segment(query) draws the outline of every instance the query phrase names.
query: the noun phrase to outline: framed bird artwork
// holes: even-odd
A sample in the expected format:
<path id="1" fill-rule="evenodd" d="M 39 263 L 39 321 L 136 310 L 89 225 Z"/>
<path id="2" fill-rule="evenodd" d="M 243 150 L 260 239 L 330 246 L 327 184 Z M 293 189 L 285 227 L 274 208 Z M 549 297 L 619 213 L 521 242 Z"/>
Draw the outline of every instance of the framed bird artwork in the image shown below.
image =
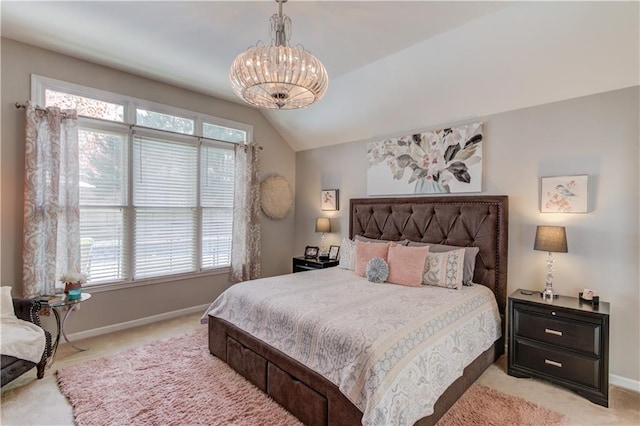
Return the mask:
<path id="1" fill-rule="evenodd" d="M 589 208 L 588 195 L 588 175 L 569 175 L 565 176 L 558 176 L 542 177 L 540 185 L 540 211 L 543 213 L 587 213 Z"/>

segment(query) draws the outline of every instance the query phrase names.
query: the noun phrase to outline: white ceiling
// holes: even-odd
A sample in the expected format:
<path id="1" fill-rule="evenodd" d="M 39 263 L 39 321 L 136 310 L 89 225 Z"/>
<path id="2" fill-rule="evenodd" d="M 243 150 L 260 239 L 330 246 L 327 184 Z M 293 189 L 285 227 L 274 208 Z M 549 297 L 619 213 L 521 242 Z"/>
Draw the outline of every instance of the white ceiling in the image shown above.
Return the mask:
<path id="1" fill-rule="evenodd" d="M 639 2 L 545 2 L 319 1 L 289 0 L 283 10 L 293 20 L 292 44 L 302 44 L 325 64 L 330 80 L 328 92 L 319 103 L 301 110 L 263 112 L 266 117 L 295 151 L 333 144 L 389 136 L 485 115 L 639 84 Z M 269 17 L 278 10 L 274 0 L 254 1 L 138 2 L 134 1 L 22 2 L 3 0 L 2 5 L 2 36 L 242 104 L 229 88 L 228 69 L 236 55 L 259 40 L 269 42 Z"/>

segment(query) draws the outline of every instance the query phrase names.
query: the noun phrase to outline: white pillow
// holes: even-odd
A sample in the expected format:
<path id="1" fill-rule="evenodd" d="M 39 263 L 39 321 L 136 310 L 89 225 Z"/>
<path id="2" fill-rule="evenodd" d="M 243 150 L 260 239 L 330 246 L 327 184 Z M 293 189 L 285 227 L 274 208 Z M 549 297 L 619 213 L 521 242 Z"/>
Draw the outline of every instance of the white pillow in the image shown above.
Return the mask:
<path id="1" fill-rule="evenodd" d="M 355 254 L 355 242 L 347 238 L 343 238 L 341 243 L 339 267 L 344 269 L 351 270 L 355 270 L 356 257 Z"/>
<path id="2" fill-rule="evenodd" d="M 465 250 L 463 248 L 439 253 L 428 253 L 425 264 L 425 269 L 423 275 L 423 284 L 454 289 L 461 289 L 463 282 L 463 270 Z"/>
<path id="3" fill-rule="evenodd" d="M 11 293 L 13 287 L 5 286 L 0 287 L 1 291 L 0 298 L 0 317 L 4 319 L 7 318 L 16 318 L 13 305 Z"/>

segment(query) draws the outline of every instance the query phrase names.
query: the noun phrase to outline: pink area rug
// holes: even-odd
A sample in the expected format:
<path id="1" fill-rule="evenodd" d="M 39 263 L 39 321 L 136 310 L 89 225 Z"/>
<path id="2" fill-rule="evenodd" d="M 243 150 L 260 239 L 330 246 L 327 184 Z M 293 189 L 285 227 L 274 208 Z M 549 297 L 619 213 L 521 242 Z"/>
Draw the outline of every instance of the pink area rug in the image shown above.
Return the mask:
<path id="1" fill-rule="evenodd" d="M 210 353 L 207 346 L 207 328 L 202 328 L 185 335 L 151 343 L 125 351 L 112 357 L 94 360 L 58 370 L 58 385 L 72 405 L 76 425 L 283 425 L 302 425 L 299 421 L 270 398 Z M 520 398 L 510 396 L 475 383 L 440 421 L 437 426 L 500 425 L 560 425 L 566 422 L 561 414 L 536 405 Z"/>
<path id="2" fill-rule="evenodd" d="M 301 425 L 299 421 L 268 396 L 232 370 L 224 363 L 209 353 L 207 343 L 207 328 L 203 326 L 199 330 L 185 335 L 151 343 L 131 349 L 111 357 L 98 359 L 58 370 L 58 386 L 71 403 L 76 425 Z"/>
<path id="3" fill-rule="evenodd" d="M 567 418 L 560 413 L 535 404 L 521 398 L 505 394 L 494 389 L 478 384 L 473 384 L 440 420 L 436 426 L 503 426 L 507 425 L 514 426 L 558 426 L 567 424 Z"/>

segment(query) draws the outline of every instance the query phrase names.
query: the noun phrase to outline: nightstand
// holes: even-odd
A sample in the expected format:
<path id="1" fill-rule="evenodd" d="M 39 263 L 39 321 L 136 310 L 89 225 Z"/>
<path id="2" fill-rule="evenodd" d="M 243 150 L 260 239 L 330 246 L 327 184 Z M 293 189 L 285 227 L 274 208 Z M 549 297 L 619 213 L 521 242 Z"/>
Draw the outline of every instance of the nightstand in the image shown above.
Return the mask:
<path id="1" fill-rule="evenodd" d="M 519 288 L 509 296 L 508 303 L 509 321 L 508 374 L 517 377 L 535 377 L 547 380 L 575 391 L 596 404 L 608 407 L 609 308 L 609 303 L 601 302 L 596 306 L 575 297 L 560 296 L 552 301 L 543 301 L 539 292 L 535 291 L 531 295 L 523 294 Z"/>
<path id="2" fill-rule="evenodd" d="M 321 269 L 338 266 L 339 262 L 338 260 L 320 260 L 316 258 L 293 257 L 293 272 L 300 272 L 310 270 Z"/>

